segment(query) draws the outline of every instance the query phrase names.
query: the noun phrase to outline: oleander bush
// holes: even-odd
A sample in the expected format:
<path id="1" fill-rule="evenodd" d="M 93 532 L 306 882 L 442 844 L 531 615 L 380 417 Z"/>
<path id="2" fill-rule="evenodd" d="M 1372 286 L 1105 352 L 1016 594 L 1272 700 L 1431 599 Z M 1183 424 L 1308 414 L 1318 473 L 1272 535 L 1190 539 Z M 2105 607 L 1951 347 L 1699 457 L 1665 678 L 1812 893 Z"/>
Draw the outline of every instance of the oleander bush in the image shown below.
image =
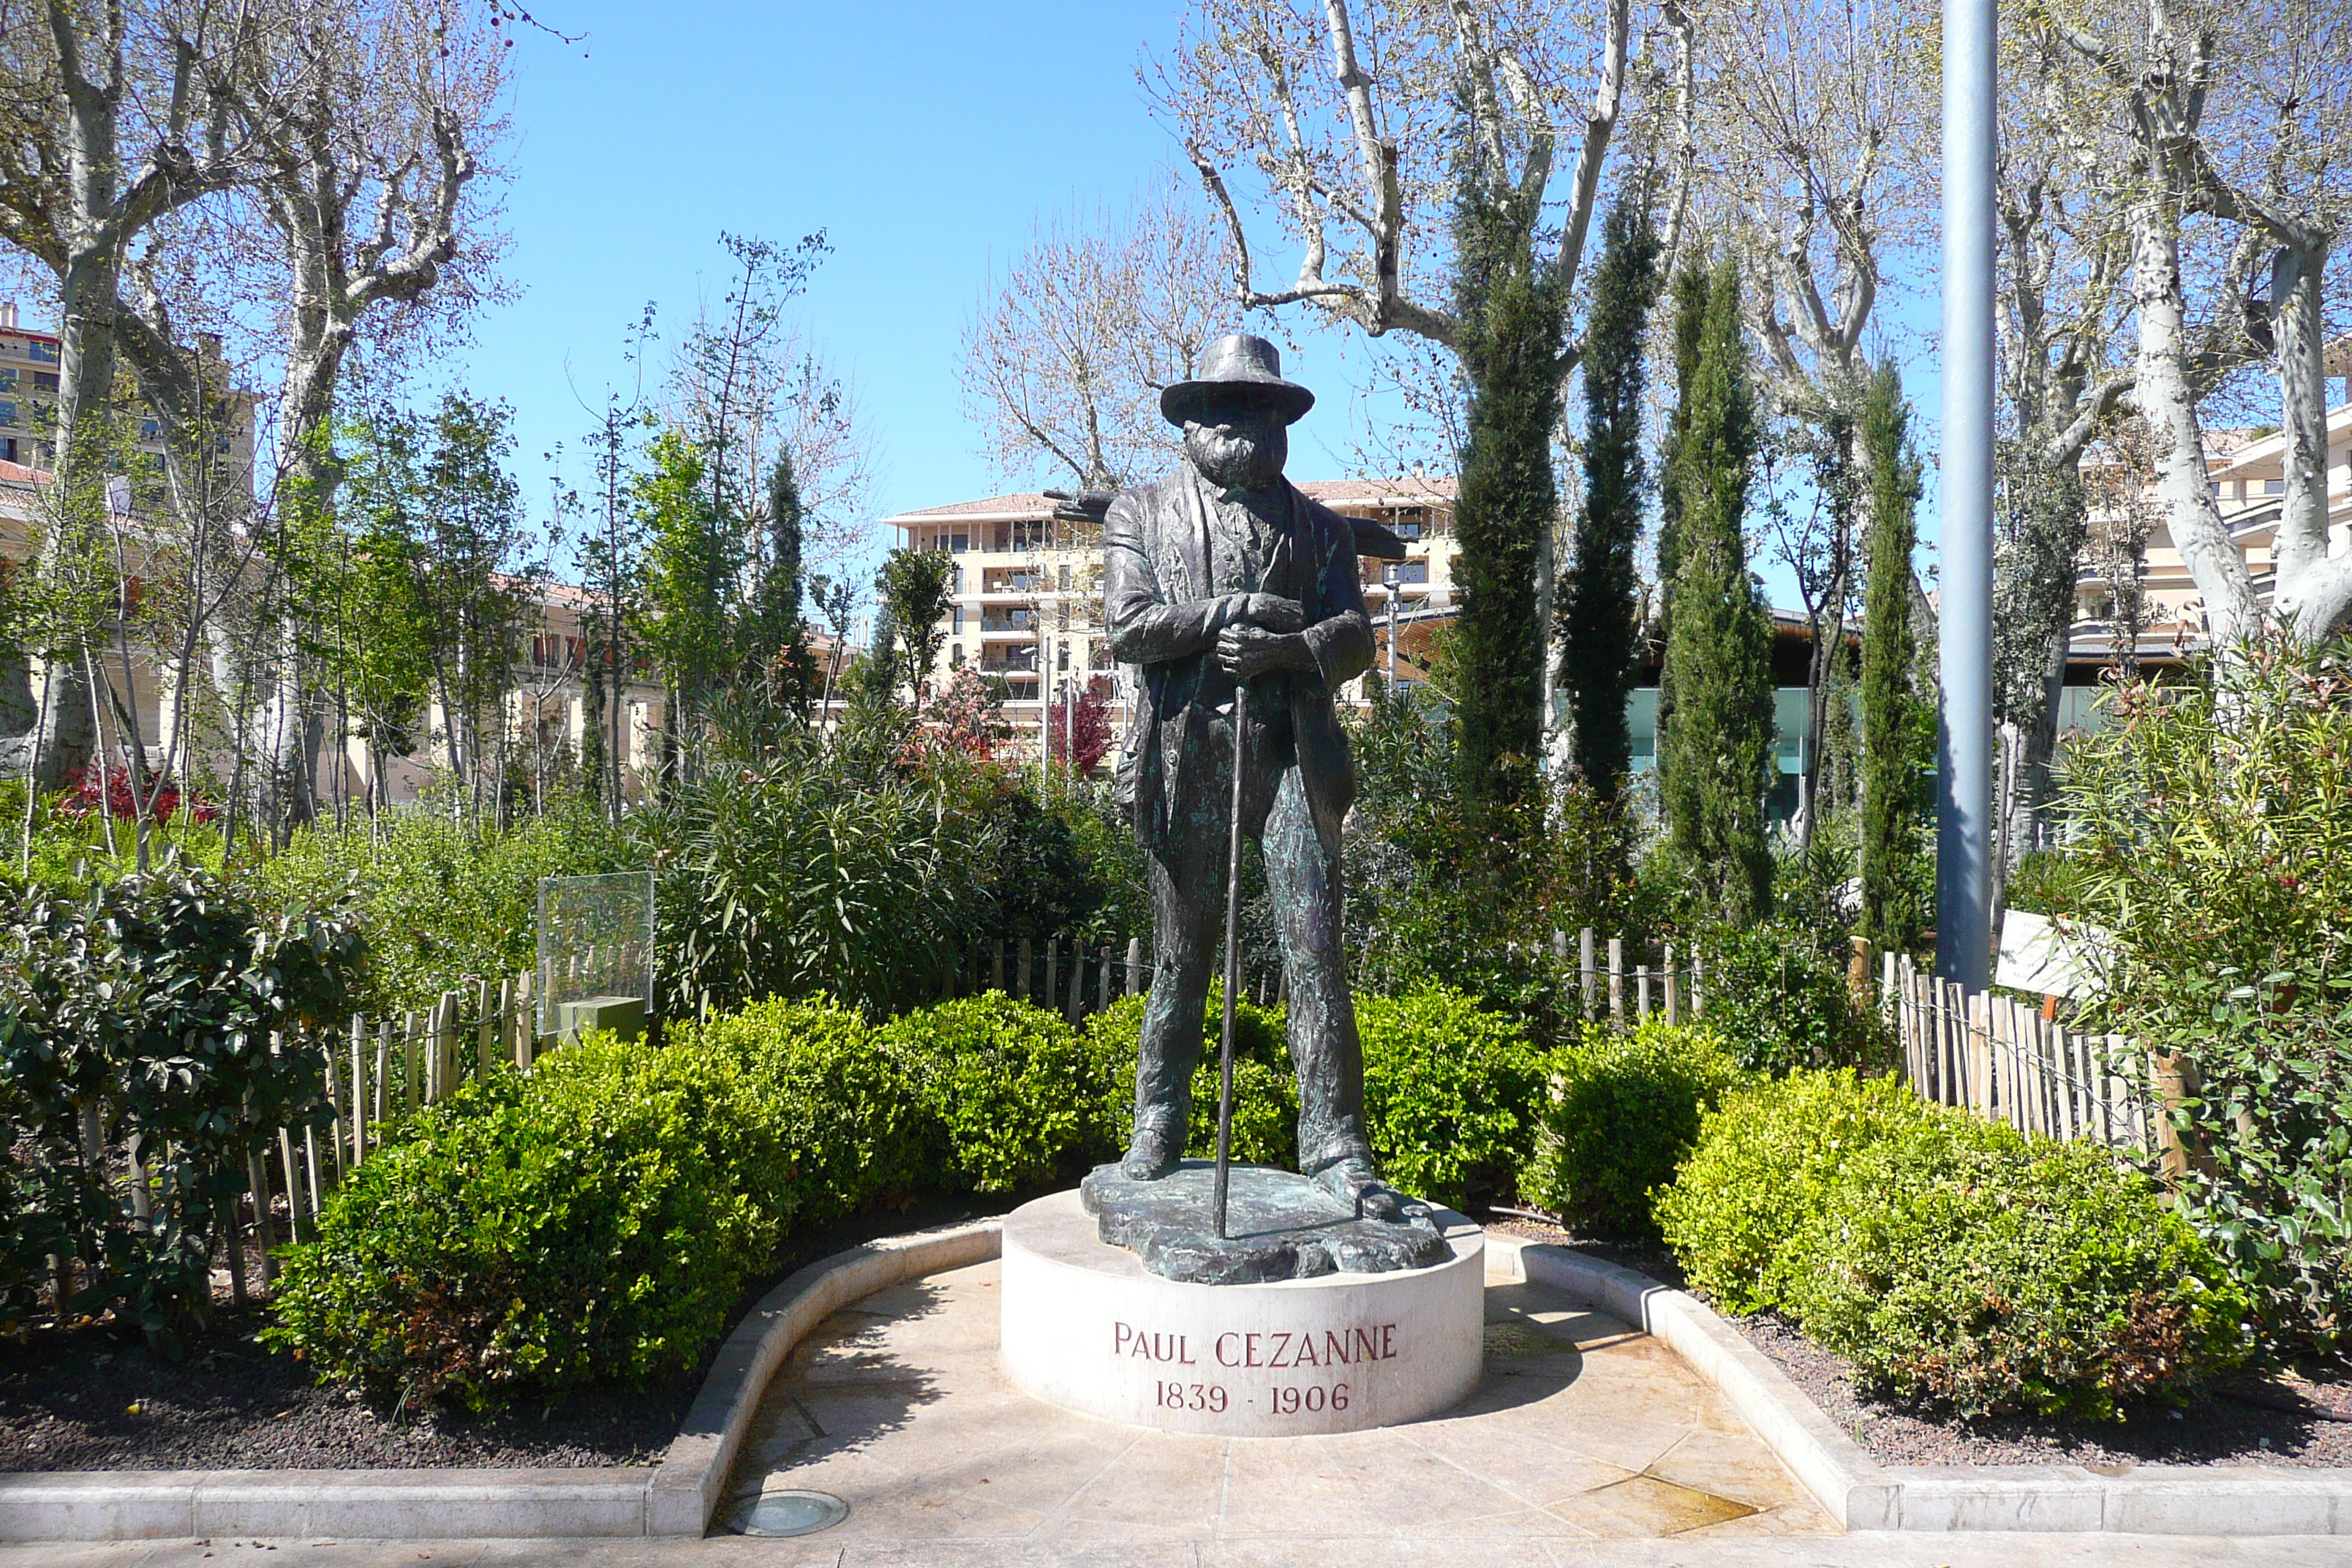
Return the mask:
<path id="1" fill-rule="evenodd" d="M 1581 1042 L 1554 1051 L 1544 1062 L 1549 1077 L 1536 1154 L 1521 1182 L 1522 1195 L 1567 1219 L 1575 1228 L 1640 1239 L 1657 1237 L 1651 1194 L 1669 1182 L 1698 1137 L 1702 1118 L 1724 1095 L 1751 1079 L 1710 1032 L 1651 1021 L 1627 1032 L 1588 1024 Z"/>
<path id="2" fill-rule="evenodd" d="M 310 1362 L 324 1379 L 353 1384 L 382 1403 L 412 1407 L 446 1393 L 480 1410 L 604 1378 L 635 1378 L 694 1364 L 793 1218 L 792 1152 L 780 1134 L 776 1099 L 735 1050 L 688 1039 L 660 1048 L 595 1035 L 541 1058 L 528 1076 L 500 1069 L 412 1118 L 338 1190 L 320 1217 L 317 1241 L 288 1249 L 266 1342 Z"/>
<path id="3" fill-rule="evenodd" d="M 1792 1245 L 1789 1310 L 1812 1339 L 1850 1358 L 1864 1378 L 1902 1395 L 1946 1404 L 1970 1417 L 2020 1408 L 2052 1416 L 2113 1419 L 2125 1401 L 2178 1397 L 2246 1358 L 2248 1297 L 2186 1220 L 2165 1207 L 2155 1186 L 2099 1146 L 2010 1135 L 1955 1140 L 1914 1137 L 1884 1142 L 1845 1163 L 1827 1209 Z"/>
<path id="4" fill-rule="evenodd" d="M 1972 1415 L 2020 1409 L 2057 1416 L 2111 1416 L 2128 1400 L 2177 1397 L 2244 1359 L 2246 1298 L 2223 1264 L 2148 1182 L 2093 1144 L 2061 1144 L 1915 1100 L 1899 1083 L 1810 1072 L 1730 1093 L 1704 1121 L 1697 1145 L 1655 1205 L 1662 1229 L 1694 1285 L 1728 1312 L 1777 1310 L 1853 1363 L 1864 1380 Z"/>
<path id="5" fill-rule="evenodd" d="M 1236 1001 L 1233 1158 L 1242 1163 L 1293 1166 L 1296 1159 L 1297 1088 L 1287 1053 L 1285 1010 L 1279 1006 L 1264 1009 L 1244 997 Z M 1125 996 L 1087 1020 L 1084 1037 L 1089 1087 L 1097 1106 L 1092 1150 L 1097 1161 L 1114 1160 L 1124 1152 L 1132 1130 L 1138 1042 L 1148 995 Z M 1192 1079 L 1187 1154 L 1202 1158 L 1213 1157 L 1218 1096 L 1218 1058 L 1222 1027 L 1222 981 L 1213 982 L 1203 1017 L 1202 1055 Z"/>
<path id="6" fill-rule="evenodd" d="M 1363 1049 L 1367 1130 L 1383 1177 L 1402 1191 L 1459 1207 L 1507 1200 L 1517 1193 L 1517 1176 L 1534 1152 L 1544 1075 L 1541 1059 L 1517 1019 L 1484 1008 L 1475 997 L 1449 988 L 1433 985 L 1403 995 L 1359 997 L 1356 1009 Z"/>
<path id="7" fill-rule="evenodd" d="M 954 1189 L 999 1194 L 1048 1179 L 1087 1151 L 1098 1099 L 1086 1093 L 1085 1060 L 1076 1032 L 1057 1016 L 995 991 L 902 1015 L 877 1031 L 876 1047 L 894 1057 L 912 1084 L 919 1103 L 944 1131 L 944 1186 Z"/>

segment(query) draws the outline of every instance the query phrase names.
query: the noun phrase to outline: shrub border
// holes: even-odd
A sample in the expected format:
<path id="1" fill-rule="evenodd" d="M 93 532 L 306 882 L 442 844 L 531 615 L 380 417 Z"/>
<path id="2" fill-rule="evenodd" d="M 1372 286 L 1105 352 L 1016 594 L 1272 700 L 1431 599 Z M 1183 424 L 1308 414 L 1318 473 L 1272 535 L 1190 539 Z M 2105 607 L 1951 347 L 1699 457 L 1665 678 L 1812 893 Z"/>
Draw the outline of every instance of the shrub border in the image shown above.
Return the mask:
<path id="1" fill-rule="evenodd" d="M 823 1319 L 852 1301 L 915 1277 L 992 1259 L 1001 1248 L 1001 1220 L 991 1218 L 946 1228 L 882 1238 L 808 1264 L 772 1289 L 723 1342 L 699 1394 L 659 1465 L 603 1468 L 503 1468 L 36 1472 L 0 1473 L 0 1542 L 291 1536 L 399 1539 L 703 1536 L 767 1383 L 793 1346 Z"/>
<path id="2" fill-rule="evenodd" d="M 2352 1535 L 2352 1468 L 2141 1465 L 2113 1478 L 2076 1466 L 1882 1465 L 1836 1425 L 1773 1363 L 1705 1303 L 1634 1271 L 1560 1247 L 1489 1233 L 1490 1256 L 1516 1250 L 1520 1276 L 1638 1326 L 1668 1346 L 1722 1394 L 1838 1523 L 1847 1531 L 2101 1532 L 2190 1536 Z"/>

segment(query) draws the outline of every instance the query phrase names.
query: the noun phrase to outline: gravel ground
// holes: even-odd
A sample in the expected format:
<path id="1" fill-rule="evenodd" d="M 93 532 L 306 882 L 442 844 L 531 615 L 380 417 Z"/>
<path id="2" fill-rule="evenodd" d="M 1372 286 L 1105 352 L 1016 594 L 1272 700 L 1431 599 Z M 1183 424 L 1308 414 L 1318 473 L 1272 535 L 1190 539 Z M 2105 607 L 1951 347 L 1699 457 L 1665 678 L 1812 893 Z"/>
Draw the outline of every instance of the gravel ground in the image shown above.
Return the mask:
<path id="1" fill-rule="evenodd" d="M 575 1391 L 555 1405 L 480 1418 L 442 1405 L 397 1421 L 340 1389 L 319 1387 L 307 1367 L 255 1342 L 268 1316 L 264 1306 L 231 1307 L 224 1272 L 216 1277 L 215 1322 L 175 1364 L 149 1353 L 136 1332 L 104 1324 L 37 1331 L 21 1343 L 0 1342 L 0 1471 L 516 1467 L 589 1468 L 655 1463 L 667 1449 L 700 1386 L 709 1354 L 692 1370 L 651 1380 L 644 1386 L 601 1386 Z M 746 1293 L 730 1318 L 730 1326 L 778 1280 L 804 1263 L 873 1237 L 951 1223 L 979 1211 L 941 1205 L 811 1235 Z"/>
<path id="2" fill-rule="evenodd" d="M 1887 1464 L 2074 1464 L 2111 1472 L 2142 1463 L 2352 1467 L 2352 1374 L 2339 1367 L 2247 1376 L 2179 1410 L 2155 1405 L 2129 1408 L 2120 1423 L 2065 1423 L 2021 1415 L 1965 1421 L 1948 1410 L 1869 1395 L 1858 1390 L 1850 1363 L 1811 1343 L 1788 1321 L 1769 1313 L 1726 1321 L 1780 1369 L 1875 1459 Z M 1679 1289 L 1686 1283 L 1669 1252 L 1580 1239 L 1541 1222 L 1507 1218 L 1489 1226 L 1600 1257 Z"/>

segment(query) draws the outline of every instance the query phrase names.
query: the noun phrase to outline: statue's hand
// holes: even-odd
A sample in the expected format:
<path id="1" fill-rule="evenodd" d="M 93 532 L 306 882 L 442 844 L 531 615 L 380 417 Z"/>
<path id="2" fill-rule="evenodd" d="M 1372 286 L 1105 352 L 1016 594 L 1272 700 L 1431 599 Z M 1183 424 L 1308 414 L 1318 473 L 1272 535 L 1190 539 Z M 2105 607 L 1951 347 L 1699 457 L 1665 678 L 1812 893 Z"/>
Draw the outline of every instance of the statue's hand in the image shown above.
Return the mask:
<path id="1" fill-rule="evenodd" d="M 1306 623 L 1305 609 L 1299 602 L 1268 593 L 1254 593 L 1246 595 L 1248 603 L 1242 617 L 1268 631 L 1276 633 L 1297 633 L 1304 629 Z"/>
<path id="2" fill-rule="evenodd" d="M 1305 668 L 1312 663 L 1312 655 L 1303 637 L 1296 633 L 1276 633 L 1248 622 L 1228 626 L 1221 633 L 1216 649 L 1219 664 L 1228 674 L 1245 679 L 1270 669 Z"/>

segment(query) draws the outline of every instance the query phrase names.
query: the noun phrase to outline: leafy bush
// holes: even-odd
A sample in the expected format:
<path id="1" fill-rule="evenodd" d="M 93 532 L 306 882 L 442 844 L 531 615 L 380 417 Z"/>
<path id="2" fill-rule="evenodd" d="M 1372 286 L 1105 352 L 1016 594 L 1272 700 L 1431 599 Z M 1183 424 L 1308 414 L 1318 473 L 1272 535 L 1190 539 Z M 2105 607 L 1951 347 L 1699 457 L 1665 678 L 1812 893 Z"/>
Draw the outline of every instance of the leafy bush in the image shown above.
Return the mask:
<path id="1" fill-rule="evenodd" d="M 208 1260 L 220 1216 L 247 1190 L 247 1163 L 282 1126 L 326 1125 L 325 1058 L 320 1047 L 348 1018 L 362 952 L 361 938 L 337 912 L 268 915 L 209 872 L 177 867 L 100 886 L 77 903 L 29 889 L 18 895 L 0 947 L 0 1121 L 10 1132 L 0 1172 L 0 1332 L 33 1310 L 51 1254 L 80 1263 L 88 1283 L 75 1310 L 91 1315 L 112 1307 L 168 1349 L 183 1325 L 209 1312 Z M 85 1110 L 101 1142 L 140 1141 L 155 1204 L 149 1221 L 126 1214 L 106 1173 L 85 1159 Z"/>
<path id="2" fill-rule="evenodd" d="M 1232 1155 L 1239 1163 L 1295 1166 L 1298 1094 L 1287 1054 L 1285 1016 L 1282 1008 L 1264 1009 L 1244 998 L 1236 1001 L 1235 1061 Z M 1132 1131 L 1135 1079 L 1140 1029 L 1147 996 L 1123 997 L 1088 1018 L 1084 1032 L 1088 1079 L 1098 1106 L 1092 1147 L 1097 1158 L 1110 1161 L 1123 1153 Z M 1213 982 L 1203 1017 L 1203 1046 L 1192 1082 L 1187 1153 L 1199 1158 L 1213 1157 L 1219 1089 L 1218 1060 L 1222 1029 L 1222 982 Z"/>
<path id="3" fill-rule="evenodd" d="M 773 1103 L 735 1051 L 690 1041 L 658 1048 L 596 1035 L 541 1058 L 529 1077 L 500 1070 L 417 1115 L 352 1175 L 321 1215 L 317 1241 L 289 1249 L 266 1342 L 310 1361 L 323 1377 L 357 1384 L 378 1400 L 414 1404 L 449 1391 L 478 1409 L 606 1377 L 635 1378 L 694 1363 L 791 1218 L 792 1152 L 779 1135 Z"/>
<path id="4" fill-rule="evenodd" d="M 1857 1080 L 1852 1070 L 1801 1074 L 1731 1091 L 1703 1119 L 1698 1139 L 1671 1184 L 1655 1194 L 1656 1223 L 1693 1286 L 1727 1311 L 1740 1315 L 1788 1305 L 1790 1244 L 1824 1212 L 1843 1163 L 1877 1143 L 1911 1135 L 1933 1119 L 1933 1110 L 1892 1079 Z"/>
<path id="5" fill-rule="evenodd" d="M 1533 1154 L 1543 1077 L 1541 1060 L 1517 1021 L 1485 1008 L 1465 993 L 1433 985 L 1400 997 L 1360 997 L 1357 1016 L 1363 1044 L 1366 1117 L 1370 1142 L 1383 1176 L 1401 1190 L 1458 1206 L 1503 1199 L 1516 1190 L 1516 1174 Z"/>
<path id="6" fill-rule="evenodd" d="M 2176 1396 L 2245 1359 L 2247 1297 L 2184 1219 L 2164 1208 L 2158 1189 L 2098 1147 L 2010 1137 L 1952 1141 L 1915 1137 L 1881 1143 L 1845 1163 L 1829 1209 L 1792 1247 L 1790 1310 L 1811 1337 L 1850 1358 L 1865 1376 L 1906 1395 L 1945 1401 L 1969 1416 L 2023 1407 L 2048 1415 L 2111 1418 L 2123 1400 Z"/>
<path id="7" fill-rule="evenodd" d="M 1554 1052 L 1544 1063 L 1551 1079 L 1537 1154 L 1521 1184 L 1522 1194 L 1576 1225 L 1625 1237 L 1654 1237 L 1651 1191 L 1666 1184 L 1698 1136 L 1702 1116 L 1748 1077 L 1707 1031 L 1653 1022 L 1625 1032 L 1588 1025 L 1582 1042 Z"/>
<path id="8" fill-rule="evenodd" d="M 2180 1207 L 2253 1298 L 2265 1335 L 2281 1346 L 2346 1350 L 2352 1335 L 2352 1013 L 2342 978 L 2352 970 L 2352 646 L 2340 638 L 2315 650 L 2248 647 L 2189 681 L 2127 685 L 2114 694 L 2109 723 L 2070 740 L 2064 757 L 2064 806 L 2072 830 L 2066 879 L 2053 885 L 2051 913 L 2097 926 L 2100 939 L 2084 945 L 2103 988 L 2084 1021 L 2091 1029 L 2118 1031 L 2172 1056 L 2194 1090 L 2174 1113 L 2184 1140 L 2201 1158 L 2179 1187 Z"/>
<path id="9" fill-rule="evenodd" d="M 1096 1102 L 1084 1093 L 1083 1058 L 1076 1035 L 1058 1016 L 995 992 L 903 1015 L 877 1031 L 877 1046 L 896 1058 L 925 1109 L 945 1130 L 945 1158 L 951 1185 L 982 1192 L 1005 1192 L 1054 1176 L 1066 1155 L 1086 1149 Z"/>
<path id="10" fill-rule="evenodd" d="M 1774 921 L 1748 928 L 1718 927 L 1702 938 L 1704 1022 L 1745 1068 L 1780 1073 L 1801 1068 L 1867 1067 L 1882 1061 L 1890 1047 L 1875 1015 L 1855 1003 L 1842 959 L 1822 950 L 1810 931 Z"/>
<path id="11" fill-rule="evenodd" d="M 774 1130 L 790 1160 L 791 1212 L 801 1224 L 822 1224 L 882 1201 L 908 1196 L 938 1163 L 940 1134 L 898 1057 L 877 1048 L 873 1031 L 859 1014 L 820 996 L 804 1002 L 773 998 L 699 1026 L 674 1031 L 671 1038 L 697 1040 L 734 1053 L 773 1101 Z"/>
<path id="12" fill-rule="evenodd" d="M 541 877 L 639 869 L 646 863 L 584 802 L 560 802 L 509 829 L 476 826 L 437 813 L 397 811 L 341 831 L 329 823 L 297 832 L 286 851 L 261 863 L 261 884 L 283 903 L 314 905 L 350 892 L 370 953 L 359 1009 L 378 1016 L 425 1007 L 467 975 L 492 979 L 528 969 L 534 963 L 537 889 Z"/>

